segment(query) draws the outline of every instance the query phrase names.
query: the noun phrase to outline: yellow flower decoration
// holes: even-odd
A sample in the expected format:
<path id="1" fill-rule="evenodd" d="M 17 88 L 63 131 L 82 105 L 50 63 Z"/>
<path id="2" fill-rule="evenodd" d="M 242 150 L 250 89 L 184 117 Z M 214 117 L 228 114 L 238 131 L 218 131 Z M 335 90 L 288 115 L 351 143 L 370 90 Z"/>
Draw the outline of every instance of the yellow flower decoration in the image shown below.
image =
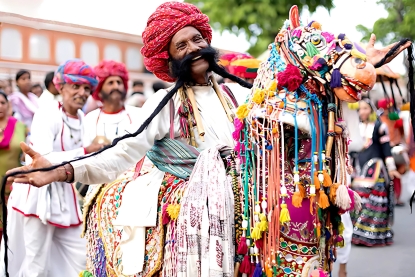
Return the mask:
<path id="1" fill-rule="evenodd" d="M 180 210 L 180 205 L 178 204 L 171 204 L 166 208 L 168 209 L 166 209 L 169 216 L 172 220 L 176 220 L 178 218 Z"/>
<path id="2" fill-rule="evenodd" d="M 277 82 L 274 80 L 272 80 L 268 88 L 269 91 L 275 92 L 277 87 Z"/>
<path id="3" fill-rule="evenodd" d="M 265 91 L 261 89 L 259 89 L 257 88 L 253 96 L 252 101 L 257 104 L 262 104 L 265 99 Z"/>
<path id="4" fill-rule="evenodd" d="M 243 104 L 239 106 L 236 112 L 236 114 L 237 118 L 241 120 L 245 119 L 248 115 L 249 113 L 248 104 Z"/>

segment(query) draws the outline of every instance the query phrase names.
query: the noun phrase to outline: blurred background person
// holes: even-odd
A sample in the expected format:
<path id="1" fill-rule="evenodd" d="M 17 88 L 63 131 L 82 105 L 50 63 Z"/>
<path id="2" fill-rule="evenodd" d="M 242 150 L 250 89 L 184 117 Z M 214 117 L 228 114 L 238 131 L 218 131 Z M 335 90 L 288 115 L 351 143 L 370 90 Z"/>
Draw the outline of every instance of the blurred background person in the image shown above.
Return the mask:
<path id="1" fill-rule="evenodd" d="M 82 230 L 82 218 L 74 187 L 64 179 L 41 188 L 35 188 L 28 184 L 15 184 L 9 199 L 9 217 L 8 232 L 15 234 L 14 239 L 9 239 L 9 270 L 10 276 L 57 276 L 70 277 L 78 275 L 86 266 L 86 240 L 80 237 Z M 95 89 L 97 82 L 93 69 L 80 60 L 69 60 L 58 68 L 53 81 L 62 96 L 62 104 L 50 102 L 47 108 L 38 109 L 34 117 L 30 142 L 33 150 L 48 158 L 51 162 L 57 164 L 101 149 L 102 145 L 92 144 L 84 148 L 83 144 L 84 124 L 82 108 L 91 92 Z M 31 157 L 26 157 L 28 163 Z"/>
<path id="2" fill-rule="evenodd" d="M 0 178 L 2 179 L 7 171 L 20 165 L 22 153 L 20 146 L 20 142 L 25 140 L 26 134 L 26 128 L 23 123 L 20 122 L 15 118 L 9 115 L 9 108 L 10 104 L 8 100 L 7 96 L 4 91 L 0 90 Z M 6 202 L 10 193 L 11 189 L 10 185 L 7 185 L 6 190 Z M 1 234 L 3 229 L 2 224 L 2 219 L 0 225 L 0 232 Z M 0 215 L 2 218 L 2 210 L 0 207 Z"/>
<path id="3" fill-rule="evenodd" d="M 167 87 L 167 85 L 163 82 L 154 82 L 152 86 L 153 92 L 155 93 L 160 90 L 168 88 Z"/>
<path id="4" fill-rule="evenodd" d="M 351 154 L 354 159 L 353 163 L 355 174 L 352 183 L 352 188 L 359 194 L 362 199 L 362 210 L 358 212 L 352 212 L 351 215 L 354 226 L 352 240 L 353 244 L 369 246 L 380 246 L 391 245 L 393 242 L 393 233 L 392 229 L 393 219 L 393 209 L 395 200 L 390 185 L 390 179 L 401 177 L 396 168 L 394 160 L 392 156 L 387 127 L 376 115 L 376 110 L 373 104 L 369 98 L 365 97 L 359 103 L 359 116 L 361 122 L 359 126 L 360 132 L 364 142 L 363 150 L 356 154 Z"/>
<path id="5" fill-rule="evenodd" d="M 30 92 L 31 86 L 31 76 L 29 71 L 25 70 L 21 70 L 16 73 L 16 84 L 19 91 L 14 92 L 9 96 L 9 100 L 13 107 L 14 117 L 23 122 L 27 127 L 30 130 L 33 117 L 38 108 L 38 97 L 34 94 Z"/>
<path id="6" fill-rule="evenodd" d="M 142 107 L 146 100 L 146 98 L 144 92 L 144 85 L 142 81 L 137 80 L 133 82 L 133 91 L 131 95 L 129 97 L 126 102 L 127 105 L 138 107 Z"/>
<path id="7" fill-rule="evenodd" d="M 47 103 L 51 102 L 52 101 L 56 101 L 60 102 L 62 99 L 62 97 L 56 88 L 53 83 L 54 74 L 56 74 L 53 71 L 49 72 L 45 75 L 44 86 L 45 84 L 45 89 L 42 94 L 39 98 L 39 107 L 41 107 Z"/>
<path id="8" fill-rule="evenodd" d="M 43 91 L 43 90 L 42 86 L 38 83 L 37 83 L 33 85 L 32 84 L 31 92 L 37 96 L 38 97 L 40 97 L 42 95 Z"/>

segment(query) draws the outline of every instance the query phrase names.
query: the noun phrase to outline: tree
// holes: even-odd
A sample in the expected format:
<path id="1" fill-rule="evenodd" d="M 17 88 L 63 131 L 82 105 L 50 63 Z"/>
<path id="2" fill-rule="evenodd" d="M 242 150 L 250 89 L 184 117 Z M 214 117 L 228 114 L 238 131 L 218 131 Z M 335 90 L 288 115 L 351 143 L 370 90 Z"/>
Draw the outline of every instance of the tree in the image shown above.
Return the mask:
<path id="1" fill-rule="evenodd" d="M 385 45 L 395 42 L 402 38 L 408 38 L 414 41 L 415 37 L 415 30 L 414 26 L 415 20 L 415 0 L 381 0 L 377 3 L 383 5 L 388 13 L 388 17 L 378 19 L 371 28 L 360 25 L 357 26 L 357 30 L 363 34 L 363 41 L 368 41 L 370 37 L 371 33 L 375 33 L 377 40 L 381 42 Z"/>
<path id="2" fill-rule="evenodd" d="M 186 2 L 193 3 L 209 16 L 210 22 L 214 28 L 222 32 L 227 30 L 235 34 L 245 33 L 251 45 L 249 52 L 253 55 L 261 54 L 274 39 L 278 33 L 284 22 L 288 17 L 289 11 L 292 5 L 297 5 L 300 9 L 306 5 L 311 12 L 314 12 L 318 6 L 323 6 L 330 10 L 333 6 L 333 0 L 186 0 Z"/>

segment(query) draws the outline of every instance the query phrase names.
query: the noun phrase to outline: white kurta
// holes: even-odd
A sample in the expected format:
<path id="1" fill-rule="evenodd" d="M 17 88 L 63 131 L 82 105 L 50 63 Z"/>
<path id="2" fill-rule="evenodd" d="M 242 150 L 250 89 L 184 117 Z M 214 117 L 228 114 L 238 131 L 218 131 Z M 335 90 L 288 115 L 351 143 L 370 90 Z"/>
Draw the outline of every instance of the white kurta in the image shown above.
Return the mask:
<path id="1" fill-rule="evenodd" d="M 104 136 L 111 141 L 120 136 L 126 134 L 126 130 L 130 129 L 131 125 L 135 122 L 139 120 L 140 114 L 140 109 L 132 106 L 124 106 L 126 108 L 116 113 L 106 113 L 100 108 L 90 112 L 85 116 L 85 124 L 84 122 L 85 132 L 84 139 L 85 147 L 90 145 L 96 136 Z"/>
<path id="2" fill-rule="evenodd" d="M 170 105 L 167 104 L 140 135 L 121 141 L 114 147 L 96 156 L 83 160 L 72 163 L 74 170 L 75 180 L 87 184 L 91 184 L 104 183 L 112 181 L 121 173 L 132 166 L 145 156 L 146 152 L 151 149 L 155 141 L 169 136 L 170 124 Z M 234 128 L 233 124 L 228 119 L 220 101 L 212 87 L 208 86 L 194 86 L 193 89 L 197 105 L 201 115 L 202 121 L 205 131 L 204 142 L 201 141 L 196 126 L 194 129 L 196 141 L 199 149 L 201 150 L 221 144 L 232 147 L 234 146 L 234 141 L 232 135 Z M 149 98 L 142 108 L 140 118 L 137 122 L 131 125 L 130 133 L 134 133 L 156 108 L 166 94 L 167 90 L 160 90 Z M 178 114 L 178 110 L 181 103 L 180 98 L 177 94 L 173 97 L 175 110 L 174 115 L 174 136 L 179 139 L 180 135 L 180 118 Z"/>
<path id="3" fill-rule="evenodd" d="M 14 184 L 8 203 L 9 211 L 8 224 L 9 242 L 9 272 L 11 277 L 20 276 L 74 276 L 85 267 L 86 241 L 80 238 L 82 219 L 75 191 L 71 183 L 55 182 L 40 189 L 26 184 Z M 31 145 L 33 149 L 43 155 L 54 164 L 60 163 L 84 155 L 83 142 L 83 113 L 79 110 L 78 115 L 79 119 L 71 118 L 64 113 L 58 102 L 52 102 L 47 106 L 35 113 L 32 125 Z M 26 156 L 26 161 L 30 163 L 30 158 Z"/>

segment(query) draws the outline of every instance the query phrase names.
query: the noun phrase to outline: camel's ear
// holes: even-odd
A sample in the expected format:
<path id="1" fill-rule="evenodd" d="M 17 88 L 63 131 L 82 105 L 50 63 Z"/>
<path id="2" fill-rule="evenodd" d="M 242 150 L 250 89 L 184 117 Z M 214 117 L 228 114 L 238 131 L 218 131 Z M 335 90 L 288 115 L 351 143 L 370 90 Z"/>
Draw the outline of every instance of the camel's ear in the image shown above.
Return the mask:
<path id="1" fill-rule="evenodd" d="M 300 26 L 299 12 L 298 7 L 299 6 L 293 5 L 290 10 L 289 15 L 290 22 L 291 24 L 291 28 L 294 29 Z"/>

